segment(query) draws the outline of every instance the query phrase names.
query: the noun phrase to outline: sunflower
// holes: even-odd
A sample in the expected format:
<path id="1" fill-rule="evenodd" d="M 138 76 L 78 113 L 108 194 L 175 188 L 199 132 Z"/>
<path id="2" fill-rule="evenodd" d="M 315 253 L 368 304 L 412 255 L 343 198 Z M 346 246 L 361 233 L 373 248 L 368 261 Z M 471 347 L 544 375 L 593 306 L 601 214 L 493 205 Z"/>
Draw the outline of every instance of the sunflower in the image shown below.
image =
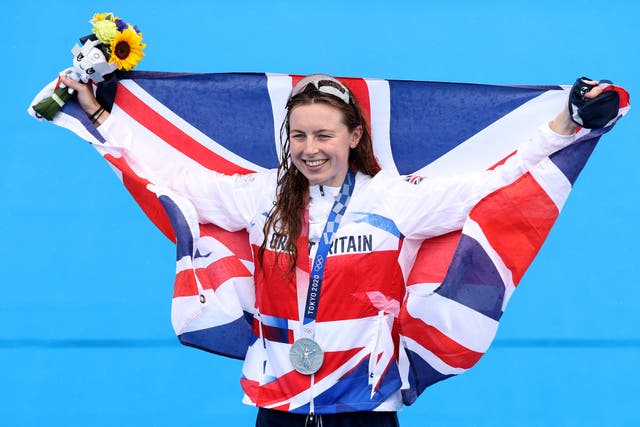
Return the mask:
<path id="1" fill-rule="evenodd" d="M 119 69 L 128 71 L 134 68 L 140 61 L 145 54 L 141 51 L 147 46 L 142 41 L 142 36 L 131 27 L 130 27 L 121 32 L 118 32 L 110 44 L 111 55 L 109 62 L 116 64 Z"/>

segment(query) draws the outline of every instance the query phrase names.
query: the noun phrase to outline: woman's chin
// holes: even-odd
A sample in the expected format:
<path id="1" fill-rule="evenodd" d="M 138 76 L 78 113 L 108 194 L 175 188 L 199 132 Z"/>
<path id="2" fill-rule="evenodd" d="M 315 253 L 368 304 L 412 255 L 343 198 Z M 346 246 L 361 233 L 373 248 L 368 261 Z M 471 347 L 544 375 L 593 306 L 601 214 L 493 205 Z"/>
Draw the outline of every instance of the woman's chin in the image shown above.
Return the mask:
<path id="1" fill-rule="evenodd" d="M 341 173 L 333 168 L 329 167 L 329 162 L 327 162 L 315 167 L 311 167 L 306 164 L 297 166 L 298 170 L 306 177 L 310 185 L 320 185 L 336 187 L 340 187 L 346 174 L 347 168 Z"/>
<path id="2" fill-rule="evenodd" d="M 324 182 L 328 180 L 328 175 L 326 172 L 324 165 L 322 165 L 315 167 L 311 167 L 304 165 L 298 168 L 307 179 L 310 185 L 325 185 Z"/>

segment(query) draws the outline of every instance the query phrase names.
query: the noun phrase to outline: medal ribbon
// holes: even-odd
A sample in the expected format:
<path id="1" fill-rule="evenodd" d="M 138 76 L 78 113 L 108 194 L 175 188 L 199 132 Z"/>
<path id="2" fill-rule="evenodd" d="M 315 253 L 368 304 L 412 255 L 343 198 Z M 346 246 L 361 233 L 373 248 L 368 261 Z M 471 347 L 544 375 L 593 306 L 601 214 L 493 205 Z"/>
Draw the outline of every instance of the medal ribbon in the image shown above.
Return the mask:
<path id="1" fill-rule="evenodd" d="M 353 192 L 355 184 L 355 174 L 353 170 L 349 169 L 341 187 L 338 197 L 334 203 L 326 223 L 314 258 L 309 277 L 309 283 L 306 300 L 301 333 L 302 337 L 306 338 L 313 339 L 315 328 L 315 323 L 318 307 L 326 260 L 331 246 L 333 235 L 337 230 Z"/>

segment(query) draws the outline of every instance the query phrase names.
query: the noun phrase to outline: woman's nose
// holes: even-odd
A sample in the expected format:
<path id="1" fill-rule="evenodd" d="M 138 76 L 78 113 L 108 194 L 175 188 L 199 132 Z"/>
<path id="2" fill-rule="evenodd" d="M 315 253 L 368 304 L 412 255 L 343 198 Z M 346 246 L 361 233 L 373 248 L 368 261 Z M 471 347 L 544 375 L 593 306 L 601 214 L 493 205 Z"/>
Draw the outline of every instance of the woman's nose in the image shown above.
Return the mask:
<path id="1" fill-rule="evenodd" d="M 318 144 L 315 138 L 311 137 L 306 139 L 304 147 L 304 152 L 307 153 L 314 153 L 318 152 Z"/>

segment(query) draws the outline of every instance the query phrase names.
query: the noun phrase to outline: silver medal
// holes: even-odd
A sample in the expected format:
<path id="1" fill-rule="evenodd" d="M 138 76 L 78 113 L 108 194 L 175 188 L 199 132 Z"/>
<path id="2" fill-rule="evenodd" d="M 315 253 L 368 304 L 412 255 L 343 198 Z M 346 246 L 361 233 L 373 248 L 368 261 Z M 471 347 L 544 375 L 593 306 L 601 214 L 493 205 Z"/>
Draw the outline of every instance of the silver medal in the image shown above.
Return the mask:
<path id="1" fill-rule="evenodd" d="M 318 344 L 313 340 L 306 338 L 302 338 L 295 341 L 291 347 L 289 355 L 292 365 L 297 372 L 306 375 L 311 375 L 318 371 L 322 365 L 324 358 L 324 353 Z"/>

